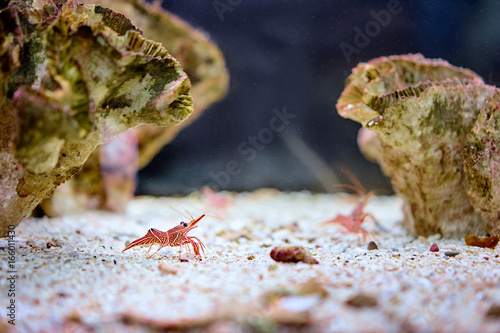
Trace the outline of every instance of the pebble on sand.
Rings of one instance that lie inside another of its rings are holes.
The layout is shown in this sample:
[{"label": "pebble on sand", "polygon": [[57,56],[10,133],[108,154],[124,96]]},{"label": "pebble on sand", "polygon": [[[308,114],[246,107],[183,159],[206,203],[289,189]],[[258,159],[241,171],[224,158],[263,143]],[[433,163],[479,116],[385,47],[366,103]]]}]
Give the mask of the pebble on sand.
[{"label": "pebble on sand", "polygon": [[277,246],[271,251],[270,255],[272,259],[278,262],[294,263],[301,262],[312,264],[319,264],[319,262],[312,256],[307,248],[300,246]]},{"label": "pebble on sand", "polygon": [[370,295],[364,293],[360,293],[355,295],[346,301],[346,304],[352,307],[358,308],[369,307],[373,307],[378,305],[378,302],[376,298]]},{"label": "pebble on sand", "polygon": [[449,257],[453,257],[458,255],[459,254],[461,253],[458,251],[446,251],[444,254]]}]

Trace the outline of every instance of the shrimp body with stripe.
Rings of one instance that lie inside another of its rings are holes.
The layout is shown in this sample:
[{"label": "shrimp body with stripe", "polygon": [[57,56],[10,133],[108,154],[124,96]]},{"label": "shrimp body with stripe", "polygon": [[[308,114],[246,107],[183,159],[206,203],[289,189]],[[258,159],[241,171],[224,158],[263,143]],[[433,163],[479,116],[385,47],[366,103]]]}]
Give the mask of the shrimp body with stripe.
[{"label": "shrimp body with stripe", "polygon": [[190,245],[194,253],[201,261],[201,253],[205,254],[205,246],[198,237],[186,235],[197,226],[198,222],[206,215],[204,214],[196,219],[192,218],[189,222],[180,222],[180,224],[164,232],[154,228],[149,229],[146,235],[130,243],[122,252],[134,247],[144,245],[150,245],[147,253],[149,253],[154,244],[159,244],[159,247],[148,259],[155,255],[160,250],[165,247],[180,247],[179,254],[179,261],[181,258],[182,245],[184,245],[189,253],[191,253]]}]

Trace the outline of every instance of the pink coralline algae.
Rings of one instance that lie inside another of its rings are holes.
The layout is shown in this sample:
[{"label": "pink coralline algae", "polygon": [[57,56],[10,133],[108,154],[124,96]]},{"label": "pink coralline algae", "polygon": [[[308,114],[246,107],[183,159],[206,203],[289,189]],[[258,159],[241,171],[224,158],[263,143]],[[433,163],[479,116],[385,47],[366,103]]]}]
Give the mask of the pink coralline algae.
[{"label": "pink coralline algae", "polygon": [[367,158],[380,164],[383,172],[388,175],[397,194],[404,200],[405,226],[415,234],[427,236],[438,233],[450,237],[462,237],[471,233],[494,234],[500,232],[500,91],[497,87],[486,85],[478,75],[467,69],[459,68],[439,59],[427,59],[418,54],[384,57],[359,64],[347,79],[345,88],[337,104],[337,110],[341,116],[357,121],[363,125],[358,137],[359,148]]}]

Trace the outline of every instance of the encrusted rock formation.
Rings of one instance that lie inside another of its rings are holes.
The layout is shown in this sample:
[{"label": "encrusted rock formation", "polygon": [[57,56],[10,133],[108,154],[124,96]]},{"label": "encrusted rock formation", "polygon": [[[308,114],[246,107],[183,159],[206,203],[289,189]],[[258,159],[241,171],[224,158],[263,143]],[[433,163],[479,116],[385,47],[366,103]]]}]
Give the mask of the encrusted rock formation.
[{"label": "encrusted rock formation", "polygon": [[485,84],[479,76],[469,70],[452,66],[447,62],[439,59],[431,60],[417,54],[385,57],[359,64],[347,79],[346,86],[337,104],[337,110],[341,116],[357,121],[363,125],[358,138],[360,148],[366,157],[380,164],[383,172],[390,177],[395,191],[405,202],[405,226],[419,236],[440,233],[446,236],[464,236],[470,234],[492,234],[500,232],[500,136],[499,89]]},{"label": "encrusted rock formation", "polygon": [[123,15],[97,5],[81,5],[72,0],[62,4],[53,0],[11,1],[7,7],[0,9],[0,56],[2,60],[0,71],[0,205],[0,236],[5,236],[8,226],[17,226],[26,215],[58,186],[78,172],[88,157],[97,146],[115,138],[129,129],[145,124],[164,126],[177,125],[186,119],[193,110],[189,79],[178,63],[161,44],[144,38],[139,30]]},{"label": "encrusted rock formation", "polygon": [[[137,27],[142,31],[144,37],[161,43],[179,62],[191,81],[191,93],[194,103],[194,110],[189,119],[178,126],[168,127],[159,127],[152,124],[141,125],[119,141],[113,141],[96,149],[91,155],[83,168],[78,175],[58,188],[50,199],[44,201],[42,205],[44,212],[51,216],[80,213],[87,209],[102,208],[120,212],[124,210],[127,203],[134,193],[137,170],[147,165],[163,146],[171,141],[179,131],[199,116],[208,106],[226,95],[229,82],[229,77],[221,51],[202,32],[195,29],[174,15],[163,10],[159,2],[149,4],[142,0],[80,0],[80,2],[90,4],[95,3],[123,14]],[[113,167],[108,167],[111,162]]]}]

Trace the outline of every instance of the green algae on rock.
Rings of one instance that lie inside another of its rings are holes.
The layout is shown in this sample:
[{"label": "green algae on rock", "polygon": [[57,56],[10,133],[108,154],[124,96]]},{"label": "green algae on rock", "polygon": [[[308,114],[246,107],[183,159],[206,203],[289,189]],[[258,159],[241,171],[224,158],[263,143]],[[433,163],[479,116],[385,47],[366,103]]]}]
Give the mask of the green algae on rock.
[{"label": "green algae on rock", "polygon": [[62,4],[53,0],[13,2],[0,11],[0,55],[4,61],[1,69],[0,136],[0,190],[2,213],[0,220],[0,235],[5,235],[9,225],[17,226],[26,215],[59,185],[78,172],[87,158],[97,146],[111,140],[128,130],[145,123],[161,126],[175,125],[185,120],[193,111],[189,79],[178,63],[161,44],[144,38],[126,17],[111,10],[95,5],[81,5],[72,0]]},{"label": "green algae on rock", "polygon": [[337,110],[341,116],[357,121],[363,125],[358,138],[361,151],[370,159],[380,164],[383,172],[390,177],[395,191],[405,202],[405,225],[411,231],[419,235],[429,235],[440,233],[446,236],[462,236],[472,233],[497,233],[500,228],[499,212],[500,192],[499,133],[498,88],[484,84],[481,78],[471,71],[453,66],[440,59],[426,59],[421,55],[404,55],[378,58],[358,65],[347,79],[345,88],[337,104]]},{"label": "green algae on rock", "polygon": [[194,101],[194,110],[192,116],[179,126],[171,127],[160,127],[148,125],[142,125],[136,129],[139,141],[139,167],[141,168],[147,164],[165,144],[171,141],[180,130],[193,121],[210,105],[224,97],[228,91],[229,81],[229,75],[222,52],[203,32],[193,27],[175,15],[162,9],[160,2],[148,3],[144,0],[82,0],[83,4],[98,3],[117,12],[124,14],[136,26],[143,32],[144,37],[161,43],[178,61],[188,76],[192,85],[190,93]]},{"label": "green algae on rock", "polygon": [[[171,141],[181,129],[190,124],[211,104],[225,96],[228,88],[229,76],[222,53],[216,45],[202,33],[174,15],[162,9],[159,3],[149,4],[142,0],[99,0],[99,4],[126,16],[133,25],[141,29],[143,36],[161,43],[177,59],[188,76],[191,83],[190,93],[194,101],[194,110],[190,117],[178,126],[160,127],[149,124],[144,124],[127,133],[127,138],[120,138],[99,147],[91,154],[80,172],[69,181],[57,188],[51,198],[43,201],[41,206],[47,215],[54,216],[83,213],[87,209],[106,209],[117,212],[124,212],[127,202],[134,196],[137,170],[147,165],[163,146]],[[83,0],[82,2],[88,4],[96,3],[96,0]],[[123,167],[109,168],[109,163]],[[129,146],[124,145],[128,142]]]},{"label": "green algae on rock", "polygon": [[464,166],[466,171],[468,186],[467,192],[470,200],[476,211],[482,215],[487,225],[485,229],[491,234],[496,234],[500,233],[500,91],[498,88],[486,102],[486,106],[480,110],[479,114],[471,131],[467,136],[467,144],[462,154],[464,159]]}]

